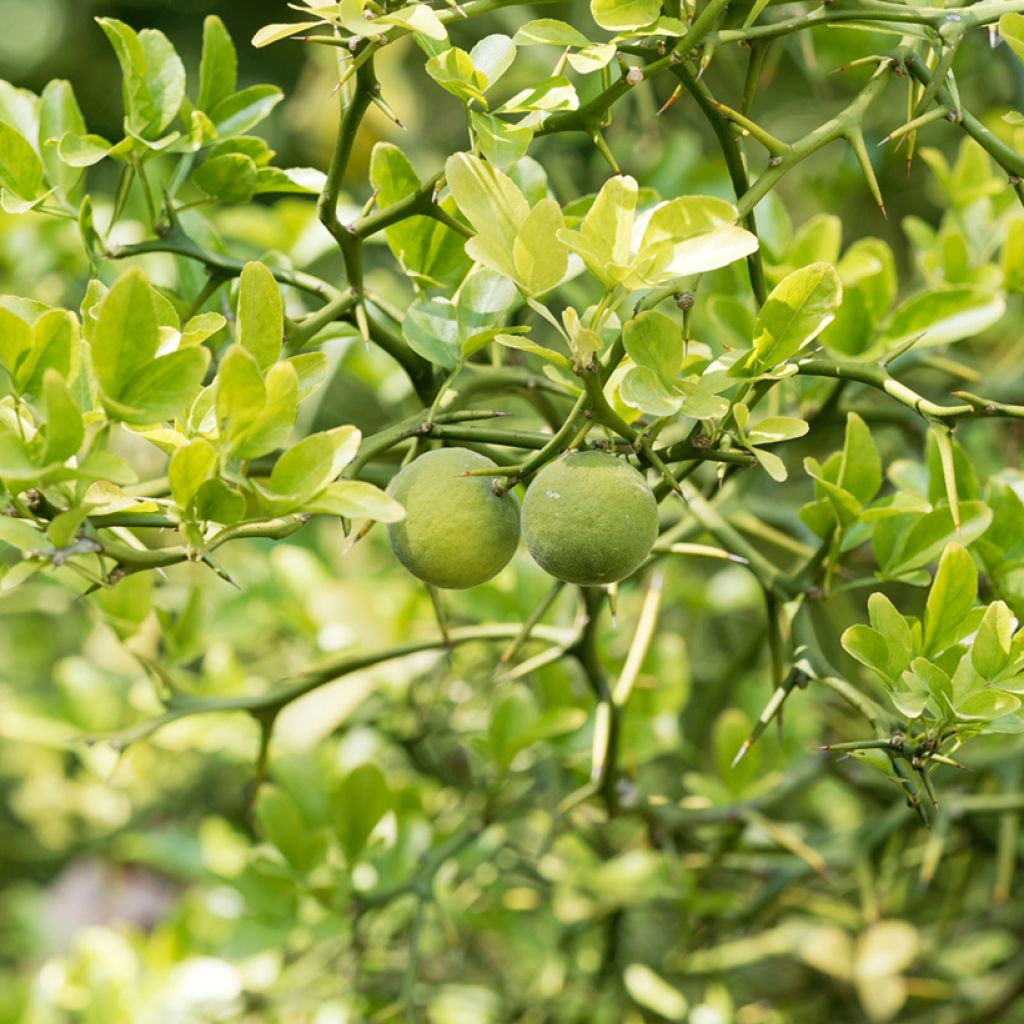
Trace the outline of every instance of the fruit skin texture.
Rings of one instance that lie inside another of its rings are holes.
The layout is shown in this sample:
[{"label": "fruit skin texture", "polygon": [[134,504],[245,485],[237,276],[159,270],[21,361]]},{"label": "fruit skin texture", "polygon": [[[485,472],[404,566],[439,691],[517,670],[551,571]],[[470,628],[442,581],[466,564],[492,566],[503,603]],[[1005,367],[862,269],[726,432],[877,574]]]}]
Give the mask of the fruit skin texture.
[{"label": "fruit skin texture", "polygon": [[546,466],[536,476],[527,491],[523,505],[523,532],[529,552],[537,563],[550,574],[569,583],[592,586],[611,584],[632,574],[649,554],[658,534],[657,501],[643,476],[623,459],[597,450],[569,454]]},{"label": "fruit skin texture", "polygon": [[510,561],[518,545],[520,513],[518,499],[511,492],[499,497],[491,491],[491,477],[458,477],[467,470],[496,466],[493,460],[464,448],[445,448],[426,453],[405,466],[391,481],[386,492],[406,508],[406,519],[388,525],[388,540],[397,558],[415,577],[445,590],[471,588],[492,578]]}]

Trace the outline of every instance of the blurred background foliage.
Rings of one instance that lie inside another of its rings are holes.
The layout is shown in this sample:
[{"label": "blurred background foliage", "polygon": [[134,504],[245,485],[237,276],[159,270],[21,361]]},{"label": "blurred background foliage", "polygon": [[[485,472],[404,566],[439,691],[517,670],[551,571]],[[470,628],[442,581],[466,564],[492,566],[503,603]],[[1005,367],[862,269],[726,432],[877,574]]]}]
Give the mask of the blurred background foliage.
[{"label": "blurred background foliage", "polygon": [[[728,763],[768,696],[764,597],[741,566],[681,558],[666,564],[661,618],[626,717],[624,766],[637,785],[698,811],[756,798],[761,811],[663,842],[629,819],[604,826],[598,812],[580,811],[574,830],[560,827],[560,772],[586,773],[591,741],[586,728],[520,750],[496,725],[495,699],[509,721],[592,704],[575,666],[562,660],[495,687],[494,650],[474,647],[393,662],[346,678],[289,707],[277,725],[269,770],[276,796],[255,803],[256,724],[232,715],[188,720],[122,752],[70,739],[119,728],[156,709],[150,661],[184,668],[203,694],[252,692],[345,648],[378,648],[436,630],[427,594],[395,565],[378,529],[354,546],[336,523],[317,522],[289,541],[235,544],[223,558],[240,591],[193,565],[169,569],[165,583],[141,574],[89,601],[50,581],[0,595],[0,1017],[2,1024],[244,1021],[337,1024],[395,1019],[394,1007],[353,993],[400,989],[418,903],[406,898],[358,917],[339,913],[350,886],[365,890],[408,878],[429,846],[481,808],[492,788],[535,794],[530,813],[492,826],[475,846],[435,876],[435,909],[424,929],[417,1000],[431,1023],[688,1020],[695,1024],[785,1024],[803,1022],[1010,1020],[1021,979],[1021,897],[1010,888],[1019,849],[1016,818],[973,818],[935,868],[941,850],[868,767],[806,756],[816,742],[858,735],[847,710],[811,691],[795,696],[781,733],[770,732],[736,771]],[[240,83],[276,82],[287,96],[264,128],[280,164],[325,167],[335,127],[333,55],[291,42],[255,52],[246,43],[260,25],[289,17],[283,2],[0,0],[0,76],[36,92],[53,76],[72,80],[91,130],[116,139],[122,115],[115,58],[92,18],[106,15],[167,32],[190,69],[197,67],[203,14],[220,14],[240,49]],[[937,225],[956,202],[920,159],[911,169],[889,147],[874,154],[889,219],[873,203],[850,151],[831,147],[802,165],[763,214],[764,237],[782,252],[789,236],[822,210],[841,219],[844,245],[871,234],[892,244],[905,282],[918,272],[904,217]],[[719,152],[688,98],[655,116],[668,91],[661,82],[619,104],[607,139],[628,172],[663,194],[730,194]],[[798,34],[773,50],[754,111],[769,130],[796,140],[853,93],[836,66],[891,45],[891,38],[829,30]],[[465,142],[459,104],[427,84],[418,50],[389,47],[377,70],[408,132],[371,111],[347,185],[356,208],[365,200],[368,153],[379,138],[397,142],[425,175]],[[73,224],[0,214],[0,290],[77,306],[89,274]],[[412,408],[406,381],[384,355],[345,336],[328,346],[337,371],[313,415],[318,428],[351,421],[370,432]],[[341,269],[307,198],[282,198],[218,210],[213,217],[240,257],[276,251],[331,280]],[[318,836],[333,820],[325,802],[360,765],[378,765],[386,782],[374,856],[351,877],[318,859]],[[1024,105],[1023,67],[979,34],[957,61],[959,89],[992,130],[1013,142],[1001,114]],[[491,585],[450,598],[451,621],[520,621],[540,602],[550,581],[522,554]],[[563,202],[597,189],[609,172],[586,136],[541,138],[531,150]],[[786,505],[767,479],[744,499],[764,548],[782,560],[805,554],[812,539],[779,535],[811,492]],[[1018,423],[968,425],[959,437],[982,478],[1019,454]],[[1014,324],[987,339],[982,362],[998,394],[1020,382],[1019,345]],[[623,587],[616,623],[604,622],[602,656],[613,673],[623,662],[644,593]],[[1021,784],[1019,741],[985,746],[974,765],[994,787]],[[863,618],[863,590],[836,594],[822,609],[827,637]],[[904,454],[918,427],[900,418],[878,433],[886,464]],[[736,96],[744,68],[730,53],[708,71],[717,94]],[[838,418],[794,452],[819,456],[842,444]],[[955,162],[961,135],[940,123],[921,138]],[[530,50],[515,66],[520,85],[549,72],[548,53]],[[584,5],[558,4],[536,12],[591,27]],[[872,113],[873,143],[904,118],[894,108]],[[383,294],[396,294],[383,250],[369,277]],[[518,9],[492,15],[490,31],[513,31],[527,16]],[[550,618],[567,625],[573,603],[563,596]],[[898,586],[901,607],[920,607],[920,593]]]}]

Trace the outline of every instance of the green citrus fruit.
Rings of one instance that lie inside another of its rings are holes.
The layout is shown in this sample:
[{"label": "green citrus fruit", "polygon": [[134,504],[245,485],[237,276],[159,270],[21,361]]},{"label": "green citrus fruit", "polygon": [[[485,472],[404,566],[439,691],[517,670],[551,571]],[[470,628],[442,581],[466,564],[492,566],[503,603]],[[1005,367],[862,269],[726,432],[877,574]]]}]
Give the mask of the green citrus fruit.
[{"label": "green citrus fruit", "polygon": [[491,489],[491,477],[459,477],[468,470],[496,466],[490,459],[464,448],[446,448],[425,453],[406,466],[392,480],[386,491],[406,508],[405,519],[388,525],[388,541],[399,560],[416,577],[439,588],[460,589],[476,586],[492,578],[511,560],[519,541],[519,502],[512,492],[498,497]]},{"label": "green citrus fruit", "polygon": [[631,575],[647,557],[658,534],[657,502],[644,477],[624,460],[601,451],[571,453],[542,468],[529,486],[523,504],[523,532],[530,555],[546,572],[566,582],[593,586],[609,584]]}]

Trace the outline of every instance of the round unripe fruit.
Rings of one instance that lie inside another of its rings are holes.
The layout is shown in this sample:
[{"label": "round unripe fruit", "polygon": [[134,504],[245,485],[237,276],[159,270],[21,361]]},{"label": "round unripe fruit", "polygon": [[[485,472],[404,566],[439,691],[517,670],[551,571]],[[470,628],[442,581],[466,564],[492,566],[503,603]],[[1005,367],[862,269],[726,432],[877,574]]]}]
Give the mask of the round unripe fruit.
[{"label": "round unripe fruit", "polygon": [[632,574],[649,554],[658,535],[658,505],[644,477],[624,460],[601,451],[570,453],[540,470],[527,490],[523,505],[523,533],[530,554],[545,571],[563,581],[581,585],[596,586],[614,583]]},{"label": "round unripe fruit", "polygon": [[386,491],[406,508],[406,518],[387,527],[389,544],[401,563],[416,577],[439,588],[462,589],[476,586],[492,578],[511,560],[519,541],[519,502],[513,493],[494,494],[489,477],[460,477],[467,470],[496,467],[493,460],[464,448],[448,448],[427,452],[407,465],[392,480]]}]

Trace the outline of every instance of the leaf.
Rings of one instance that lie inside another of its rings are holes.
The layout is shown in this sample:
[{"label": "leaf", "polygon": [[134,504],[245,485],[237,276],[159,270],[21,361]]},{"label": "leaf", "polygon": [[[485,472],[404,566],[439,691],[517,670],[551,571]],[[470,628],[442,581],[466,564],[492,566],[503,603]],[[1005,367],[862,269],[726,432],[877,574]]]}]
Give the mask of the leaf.
[{"label": "leaf", "polygon": [[299,400],[299,378],[294,365],[290,361],[277,363],[270,367],[265,377],[266,401],[258,416],[232,445],[232,453],[239,458],[252,459],[269,453],[286,445],[295,425]]},{"label": "leaf", "polygon": [[191,181],[209,195],[227,203],[244,203],[249,201],[257,191],[259,180],[259,169],[251,158],[241,153],[226,153],[206,159],[191,175]]},{"label": "leaf", "polygon": [[547,198],[542,200],[532,209],[520,228],[514,242],[512,254],[515,271],[515,279],[525,294],[532,296],[542,295],[560,283],[568,269],[568,248],[559,237],[559,232],[565,227],[561,209],[553,199]]},{"label": "leaf", "polygon": [[204,439],[196,438],[186,445],[177,449],[171,458],[168,469],[168,480],[172,497],[179,508],[186,510],[200,487],[213,472],[217,464],[217,454],[212,445]]},{"label": "leaf", "polygon": [[472,102],[477,102],[487,110],[487,102],[484,93],[488,84],[485,76],[475,68],[470,54],[458,47],[452,47],[433,57],[426,64],[426,71],[436,83],[467,105]]},{"label": "leaf", "polygon": [[332,483],[305,506],[307,512],[335,515],[350,519],[370,519],[387,523],[401,521],[405,516],[405,510],[401,504],[374,485],[361,481],[343,480]]},{"label": "leaf", "polygon": [[1005,301],[1001,295],[981,288],[964,286],[939,290],[930,289],[910,297],[895,309],[881,341],[884,351],[894,351],[921,334],[917,347],[942,345],[978,335],[997,322],[1005,313]]},{"label": "leaf", "polygon": [[336,478],[356,454],[361,440],[361,433],[353,426],[342,426],[328,431],[310,435],[282,454],[274,466],[269,481],[269,488],[273,495],[288,499],[289,505],[299,507],[321,491]]},{"label": "leaf", "polygon": [[814,339],[834,318],[842,297],[842,286],[834,267],[824,263],[816,263],[788,275],[771,292],[756,319],[753,350],[746,362],[737,362],[733,371],[735,376],[753,376],[773,368],[793,356]]},{"label": "leaf", "polygon": [[495,84],[504,74],[514,61],[516,54],[516,45],[509,36],[501,34],[491,34],[479,40],[469,54],[472,64],[476,71],[483,75],[486,83],[485,91]]},{"label": "leaf", "polygon": [[[983,502],[970,501],[960,503],[961,521],[958,531],[948,507],[940,507],[916,520],[905,535],[901,547],[895,551],[891,557],[879,559],[886,575],[895,577],[916,569],[936,559],[950,541],[957,540],[966,545],[985,532],[992,520],[992,512]],[[876,527],[875,540],[880,535]]]},{"label": "leaf", "polygon": [[25,554],[35,551],[44,549],[48,547],[45,535],[38,529],[27,521],[10,517],[5,515],[0,515],[0,543],[16,548]]},{"label": "leaf", "polygon": [[18,367],[33,347],[33,331],[31,326],[20,316],[4,307],[0,307],[0,362],[12,380]]},{"label": "leaf", "polygon": [[654,371],[645,366],[638,366],[628,370],[619,385],[619,395],[622,401],[629,406],[649,415],[661,417],[674,415],[682,405],[682,397]]},{"label": "leaf", "polygon": [[96,327],[90,342],[93,369],[97,380],[104,393],[115,398],[121,394],[129,381],[152,362],[159,344],[157,315],[150,285],[140,270],[130,269],[117,280],[100,305]]},{"label": "leaf", "polygon": [[977,631],[970,653],[974,668],[985,680],[991,682],[1006,666],[1010,659],[1011,642],[1013,630],[1013,618],[1009,608],[1003,601],[998,600],[991,603],[986,610]]},{"label": "leaf", "polygon": [[243,134],[265,119],[273,109],[283,98],[283,94],[278,87],[271,85],[254,85],[236,92],[215,104],[208,112],[218,136],[226,136]]},{"label": "leaf", "polygon": [[191,404],[199,390],[210,359],[210,352],[205,348],[195,346],[171,352],[152,361],[130,380],[115,402],[108,396],[106,403],[109,411],[129,423],[147,424],[172,418],[181,413]]},{"label": "leaf", "polygon": [[625,279],[631,267],[631,252],[633,229],[639,189],[635,180],[629,176],[618,176],[608,180],[602,187],[577,232],[565,230],[560,236],[580,257],[595,276],[608,287],[613,287]]},{"label": "leaf", "polygon": [[977,595],[977,569],[973,560],[965,548],[958,544],[949,543],[944,550],[928,596],[924,618],[923,651],[925,655],[941,652],[962,636],[964,622],[974,605]]},{"label": "leaf", "polygon": [[0,121],[0,186],[20,198],[26,200],[34,199],[43,190],[44,171],[42,162],[31,145],[23,136],[7,123]]},{"label": "leaf", "polygon": [[[638,275],[653,282],[674,277],[686,277],[723,267],[756,251],[758,244],[757,236],[736,225],[737,211],[733,205],[720,199],[706,196],[686,196],[663,203],[654,208],[646,218],[637,262]],[[644,224],[643,217],[637,226]]]},{"label": "leaf", "polygon": [[447,184],[457,204],[479,236],[492,240],[507,253],[511,253],[519,231],[531,211],[523,194],[509,177],[481,159],[470,154],[458,153],[448,158],[445,167]]},{"label": "leaf", "polygon": [[853,412],[848,412],[839,479],[839,484],[864,504],[874,498],[882,485],[882,462],[869,428],[860,416]]},{"label": "leaf", "polygon": [[645,367],[664,381],[671,382],[677,377],[682,367],[683,347],[681,330],[676,323],[663,314],[650,310],[641,313],[633,319],[626,322],[623,328],[623,341],[626,352],[639,367]]},{"label": "leaf", "polygon": [[98,18],[98,22],[108,38],[117,56],[122,72],[122,88],[127,129],[142,139],[157,139],[176,116],[185,96],[185,70],[177,52],[163,33],[153,29],[145,29],[138,33],[125,23],[113,18]]},{"label": "leaf", "polygon": [[843,647],[853,658],[875,671],[883,678],[891,682],[893,678],[889,670],[889,652],[885,638],[873,628],[862,624],[857,624],[850,627],[842,634],[841,641]]},{"label": "leaf", "polygon": [[563,21],[545,18],[529,21],[518,29],[512,40],[519,46],[540,45],[553,45],[563,47],[588,47],[592,42],[574,27]]},{"label": "leaf", "polygon": [[244,518],[247,507],[245,497],[238,491],[232,488],[221,479],[213,478],[202,483],[193,498],[193,506],[195,517],[198,521],[211,521],[223,524],[232,524]]},{"label": "leaf", "polygon": [[601,27],[612,32],[642,28],[657,20],[661,10],[660,0],[591,0],[590,8],[593,19]]},{"label": "leaf", "polygon": [[218,427],[229,443],[229,449],[235,447],[262,412],[266,402],[266,389],[256,361],[250,352],[237,344],[230,347],[223,357],[218,371],[216,393],[216,410]]},{"label": "leaf", "polygon": [[46,369],[43,374],[42,395],[46,421],[45,436],[42,459],[44,465],[64,462],[80,450],[84,437],[84,427],[81,413],[73,399],[62,376],[55,369]]},{"label": "leaf", "polygon": [[371,764],[364,764],[349,774],[331,798],[331,810],[334,828],[346,857],[350,865],[362,854],[371,833],[384,815],[392,808],[393,800],[391,791],[380,769]]},{"label": "leaf", "polygon": [[228,99],[235,91],[237,80],[237,58],[234,45],[221,19],[215,15],[207,15],[203,23],[203,39],[200,66],[200,82],[196,105],[199,109],[208,113],[222,101]]},{"label": "leaf", "polygon": [[[464,251],[464,240],[461,235],[431,217],[418,215],[403,220],[385,229],[385,239],[394,256],[408,271],[444,284],[457,282],[464,277],[470,263]],[[389,143],[380,142],[375,145],[371,155],[369,178],[371,186],[376,192],[378,207],[384,211],[420,189],[420,182],[409,160],[399,148]],[[454,210],[454,203],[450,198],[440,205],[449,213]]]},{"label": "leaf", "polygon": [[998,23],[999,34],[1020,60],[1024,62],[1024,15],[1017,13],[1005,13],[1000,16]]},{"label": "leaf", "polygon": [[279,23],[264,25],[252,36],[251,45],[256,48],[262,48],[295,35],[315,28],[323,22],[315,21],[307,21],[295,23]]},{"label": "leaf", "polygon": [[960,719],[989,721],[1015,711],[1021,707],[1021,700],[1015,695],[995,690],[981,690],[969,694],[955,705],[956,714]]},{"label": "leaf", "polygon": [[246,349],[252,353],[261,369],[265,369],[278,359],[282,346],[284,330],[284,319],[283,302],[278,285],[270,270],[262,263],[250,262],[244,266],[240,278],[238,308],[239,342]]},{"label": "leaf", "polygon": [[437,298],[424,302],[413,303],[408,309],[402,324],[403,337],[415,352],[436,365],[452,370],[457,365],[461,351],[457,311],[448,300]]},{"label": "leaf", "polygon": [[40,98],[39,146],[41,159],[49,182],[55,187],[64,199],[68,200],[75,191],[82,178],[82,171],[67,166],[58,154],[57,143],[68,132],[84,135],[87,128],[70,83],[63,80],[52,80],[45,87]]},{"label": "leaf", "polygon": [[887,649],[887,673],[890,679],[898,678],[910,663],[913,653],[913,640],[910,627],[904,617],[884,594],[876,592],[868,598],[868,610],[872,628],[882,639]]},{"label": "leaf", "polygon": [[499,167],[506,167],[522,158],[526,153],[533,138],[533,130],[528,126],[512,124],[492,114],[473,110],[470,113],[471,122],[481,153],[493,164]]}]

